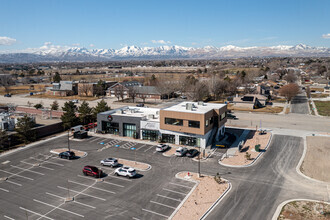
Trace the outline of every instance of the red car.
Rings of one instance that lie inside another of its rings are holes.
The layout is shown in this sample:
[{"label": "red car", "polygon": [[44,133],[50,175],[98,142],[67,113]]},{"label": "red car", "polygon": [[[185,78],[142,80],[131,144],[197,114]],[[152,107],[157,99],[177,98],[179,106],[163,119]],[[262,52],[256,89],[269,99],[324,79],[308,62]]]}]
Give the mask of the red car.
[{"label": "red car", "polygon": [[91,176],[97,178],[98,178],[102,177],[103,173],[102,170],[101,170],[94,166],[84,166],[83,170],[82,171],[85,176]]}]

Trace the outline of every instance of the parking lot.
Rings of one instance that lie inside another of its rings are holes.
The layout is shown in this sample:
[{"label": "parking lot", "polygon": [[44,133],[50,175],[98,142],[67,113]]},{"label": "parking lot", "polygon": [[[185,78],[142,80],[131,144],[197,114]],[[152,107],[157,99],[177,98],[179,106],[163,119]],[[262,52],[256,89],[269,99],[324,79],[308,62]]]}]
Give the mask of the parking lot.
[{"label": "parking lot", "polygon": [[[70,141],[71,148],[87,152],[87,157],[74,160],[61,159],[50,153],[51,149],[67,147],[67,137],[61,137],[27,149],[0,158],[0,194],[1,198],[0,205],[0,219],[113,219],[167,219],[184,199],[196,183],[175,178],[175,174],[185,168],[172,165],[181,164],[197,167],[197,163],[188,158],[166,157],[155,151],[156,145],[139,143],[100,137],[91,137],[83,141]],[[100,168],[99,161],[107,157],[114,157],[148,163],[153,167],[148,171],[138,171],[139,177],[130,179],[114,175],[115,168],[101,167],[106,174],[101,180],[82,175],[82,169],[84,165],[94,165]]]}]

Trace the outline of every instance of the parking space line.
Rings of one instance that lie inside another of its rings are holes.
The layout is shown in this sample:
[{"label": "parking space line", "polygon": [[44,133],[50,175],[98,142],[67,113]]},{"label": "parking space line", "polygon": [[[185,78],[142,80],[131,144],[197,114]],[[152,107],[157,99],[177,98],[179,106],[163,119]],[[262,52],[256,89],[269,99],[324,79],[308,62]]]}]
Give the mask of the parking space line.
[{"label": "parking space line", "polygon": [[1,188],[0,189],[1,190],[7,192],[9,192],[9,190]]},{"label": "parking space line", "polygon": [[169,206],[158,202],[153,201],[149,201],[152,203],[166,207],[174,209],[176,209],[176,207]]},{"label": "parking space line", "polygon": [[139,218],[133,217],[131,218],[135,220],[141,220]]},{"label": "parking space line", "polygon": [[91,178],[86,176],[80,175],[79,174],[76,176],[80,177],[91,180],[95,180]]},{"label": "parking space line", "polygon": [[[81,205],[95,209],[96,207],[86,204],[79,202],[75,200],[73,200],[73,202]],[[46,192],[46,194],[56,197],[60,199],[64,199],[63,200],[66,198],[50,193]]]},{"label": "parking space line", "polygon": [[46,205],[60,210],[63,211],[76,215],[80,217],[84,218],[84,216],[80,214],[67,210],[53,205],[47,203],[34,199],[33,200],[33,201]]},{"label": "parking space line", "polygon": [[16,185],[21,186],[23,185],[9,180],[6,180],[6,182]]},{"label": "parking space line", "polygon": [[183,187],[191,189],[192,187],[187,186],[175,183],[170,182],[169,184],[170,184]]},{"label": "parking space line", "polygon": [[64,200],[65,198],[51,193],[46,192],[47,195],[50,195]]},{"label": "parking space line", "polygon": [[23,168],[16,166],[12,165],[10,166],[21,170],[22,170],[34,173],[41,175],[45,175],[45,174],[38,172],[30,170],[32,167],[28,169]]},{"label": "parking space line", "polygon": [[180,202],[183,200],[173,198],[166,196],[158,194],[156,195],[160,197],[161,197],[172,200]]},{"label": "parking space line", "polygon": [[32,159],[46,163],[52,164],[60,166],[64,166],[65,165],[53,162],[43,160],[31,157],[30,158]]},{"label": "parking space line", "polygon": [[172,190],[164,188],[163,189],[163,190],[175,193],[183,195],[188,195],[185,193],[179,192]]},{"label": "parking space line", "polygon": [[141,209],[144,211],[154,214],[167,218],[171,217],[169,216],[167,216],[156,212],[145,209]]},{"label": "parking space line", "polygon": [[34,179],[27,177],[17,174],[9,172],[4,170],[0,170],[1,171],[12,175],[7,178],[14,176],[17,176],[23,178],[33,181]]},{"label": "parking space line", "polygon": [[106,183],[107,184],[116,186],[120,187],[124,187],[124,186],[117,184],[109,182],[104,181],[101,183]]},{"label": "parking space line", "polygon": [[143,145],[136,149],[136,150],[140,150],[142,148],[146,146],[146,144]]},{"label": "parking space line", "polygon": [[[54,170],[54,169],[42,166],[43,165],[40,165],[35,167],[38,167],[50,170]],[[34,164],[23,161],[19,161],[22,163],[23,163],[34,166],[36,165]]]},{"label": "parking space line", "polygon": [[[70,189],[70,191],[77,193],[78,193],[78,194],[74,196],[78,196],[79,194],[83,195],[98,199],[104,201],[106,201],[106,199],[105,199],[91,195],[77,191]],[[59,188],[65,190],[69,190],[67,188],[59,186],[56,186]]]},{"label": "parking space line", "polygon": [[78,185],[79,185],[88,187],[102,191],[114,194],[117,194],[115,192],[103,189],[97,187],[91,186],[84,184],[69,180],[67,181]]},{"label": "parking space line", "polygon": [[151,146],[151,147],[145,150],[144,152],[146,152],[155,146]]},{"label": "parking space line", "polygon": [[5,215],[4,216],[4,217],[11,220],[16,220],[13,218],[9,217]]},{"label": "parking space line", "polygon": [[6,164],[10,162],[9,160],[2,162],[2,164]]},{"label": "parking space line", "polygon": [[112,175],[111,178],[115,178],[120,179],[126,181],[132,182],[132,180],[123,178],[124,177],[118,177],[114,175]]},{"label": "parking space line", "polygon": [[103,139],[103,137],[100,137],[93,139],[87,142],[93,143],[92,142]]},{"label": "parking space line", "polygon": [[30,210],[22,207],[18,207],[23,210],[31,213],[39,216],[45,218],[52,220],[55,220],[51,218],[36,212]]}]

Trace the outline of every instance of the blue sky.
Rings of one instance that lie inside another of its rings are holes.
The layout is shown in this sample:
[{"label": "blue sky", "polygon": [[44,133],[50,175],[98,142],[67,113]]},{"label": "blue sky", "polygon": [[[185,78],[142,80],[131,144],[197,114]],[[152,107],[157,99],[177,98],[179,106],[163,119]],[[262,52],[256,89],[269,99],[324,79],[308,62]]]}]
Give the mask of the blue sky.
[{"label": "blue sky", "polygon": [[130,1],[122,0],[99,0],[95,1],[75,0],[0,0],[0,50],[16,50],[41,47],[46,41],[54,45],[87,47],[88,48],[111,48],[118,49],[126,45],[147,46],[176,45],[194,47],[201,47],[209,45],[219,47],[231,44],[237,46],[256,46],[293,45],[301,43],[313,46],[319,46],[330,47],[330,0],[324,0],[203,0],[199,1],[173,0],[165,0],[161,1],[151,0],[134,0]]}]

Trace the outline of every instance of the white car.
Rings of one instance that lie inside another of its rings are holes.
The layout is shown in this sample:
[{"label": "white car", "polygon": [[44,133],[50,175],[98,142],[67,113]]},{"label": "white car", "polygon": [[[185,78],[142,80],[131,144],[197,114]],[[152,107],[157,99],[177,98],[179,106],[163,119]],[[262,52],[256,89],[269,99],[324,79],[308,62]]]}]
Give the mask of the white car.
[{"label": "white car", "polygon": [[104,166],[107,166],[114,167],[118,165],[118,160],[114,158],[107,158],[105,159],[100,161],[100,164]]},{"label": "white car", "polygon": [[175,155],[181,157],[185,155],[187,153],[188,149],[184,147],[180,147],[176,150]]},{"label": "white car", "polygon": [[117,168],[115,171],[115,175],[120,176],[125,176],[131,178],[135,176],[136,176],[137,173],[136,172],[134,168],[128,167],[120,167],[121,168]]},{"label": "white car", "polygon": [[169,147],[169,145],[163,144],[159,144],[158,146],[157,144],[156,151],[161,152],[166,151]]}]

